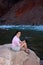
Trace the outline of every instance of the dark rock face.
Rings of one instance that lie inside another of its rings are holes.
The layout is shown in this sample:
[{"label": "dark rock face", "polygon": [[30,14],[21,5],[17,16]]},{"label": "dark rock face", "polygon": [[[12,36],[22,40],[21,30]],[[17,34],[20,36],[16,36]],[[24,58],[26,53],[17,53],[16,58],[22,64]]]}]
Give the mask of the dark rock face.
[{"label": "dark rock face", "polygon": [[[17,4],[14,4],[14,1],[11,0],[11,1],[10,0],[7,0],[7,1],[9,5],[7,6],[9,8],[5,10],[9,10],[9,11],[7,11],[7,13],[2,16],[2,19],[6,20],[6,22],[4,22],[4,24],[10,24],[11,25],[11,24],[31,24],[34,25],[34,24],[37,25],[38,24],[39,25],[39,24],[43,24],[43,0],[23,0],[18,2],[18,3],[16,3],[17,1],[15,3]],[[12,4],[13,3],[12,7],[10,6],[10,4]],[[3,23],[1,23],[2,25]],[[4,0],[5,1],[5,0]],[[9,2],[8,1],[9,1]],[[11,2],[12,2],[12,3]]]},{"label": "dark rock face", "polygon": [[9,11],[9,10],[13,5],[14,4],[18,2],[20,0],[0,0],[0,18],[2,16]]}]

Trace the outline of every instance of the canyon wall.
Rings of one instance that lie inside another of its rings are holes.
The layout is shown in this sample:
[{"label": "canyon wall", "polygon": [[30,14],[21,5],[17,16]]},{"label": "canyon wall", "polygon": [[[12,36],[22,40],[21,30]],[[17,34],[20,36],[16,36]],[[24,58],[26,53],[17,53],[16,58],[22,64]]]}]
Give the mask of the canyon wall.
[{"label": "canyon wall", "polygon": [[[31,1],[27,0],[23,0],[18,2],[17,3],[12,5],[12,6],[7,13],[2,16],[1,15],[2,22],[0,24],[11,24],[9,25],[14,24],[30,24],[34,25],[35,24],[36,25],[43,24],[43,0],[29,0]],[[4,23],[3,21],[4,19]]]}]

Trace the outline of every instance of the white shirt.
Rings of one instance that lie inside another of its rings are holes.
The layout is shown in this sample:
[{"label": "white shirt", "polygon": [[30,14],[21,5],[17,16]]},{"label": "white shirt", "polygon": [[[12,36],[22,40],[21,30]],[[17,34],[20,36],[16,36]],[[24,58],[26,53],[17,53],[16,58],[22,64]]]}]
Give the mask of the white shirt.
[{"label": "white shirt", "polygon": [[20,46],[20,44],[21,40],[16,36],[14,36],[12,40],[12,47]]}]

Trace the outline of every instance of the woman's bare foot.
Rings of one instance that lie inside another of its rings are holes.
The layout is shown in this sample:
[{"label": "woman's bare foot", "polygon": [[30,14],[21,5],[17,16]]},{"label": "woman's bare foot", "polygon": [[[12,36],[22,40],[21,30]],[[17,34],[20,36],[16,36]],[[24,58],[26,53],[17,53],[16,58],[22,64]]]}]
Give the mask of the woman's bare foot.
[{"label": "woman's bare foot", "polygon": [[29,54],[29,49],[26,49],[25,52]]}]

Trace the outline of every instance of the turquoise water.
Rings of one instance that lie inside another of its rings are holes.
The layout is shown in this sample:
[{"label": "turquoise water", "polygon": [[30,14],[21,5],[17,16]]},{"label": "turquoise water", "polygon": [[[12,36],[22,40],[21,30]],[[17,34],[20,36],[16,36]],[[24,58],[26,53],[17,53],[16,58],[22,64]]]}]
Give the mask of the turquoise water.
[{"label": "turquoise water", "polygon": [[15,29],[13,28],[18,29],[27,30],[31,29],[30,30],[40,31],[43,31],[43,25],[35,26],[37,25],[31,26],[33,25],[0,25],[0,29]]},{"label": "turquoise water", "polygon": [[35,26],[37,25],[31,26],[33,25],[0,25],[0,44],[3,45],[1,44],[11,43],[11,41],[13,37],[14,36],[16,31],[18,30],[22,32],[21,40],[27,39],[27,42],[28,48],[33,49],[31,50],[35,51],[36,54],[42,59],[43,59],[43,25]]}]

